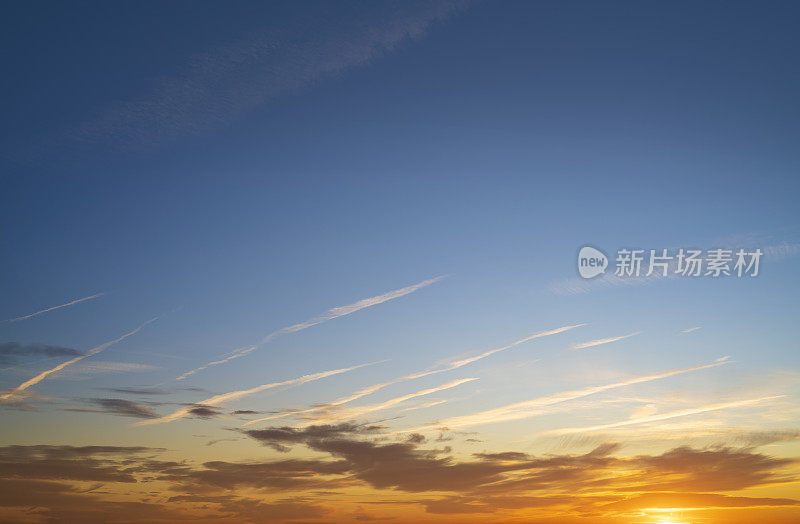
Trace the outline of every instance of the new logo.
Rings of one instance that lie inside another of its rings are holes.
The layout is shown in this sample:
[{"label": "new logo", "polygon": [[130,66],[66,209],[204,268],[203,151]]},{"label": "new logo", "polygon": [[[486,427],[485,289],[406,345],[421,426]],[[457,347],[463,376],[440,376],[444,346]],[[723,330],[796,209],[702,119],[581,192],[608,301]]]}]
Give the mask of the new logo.
[{"label": "new logo", "polygon": [[585,246],[580,249],[578,256],[578,271],[581,277],[585,279],[590,279],[605,272],[608,266],[608,259],[604,253],[590,246]]}]

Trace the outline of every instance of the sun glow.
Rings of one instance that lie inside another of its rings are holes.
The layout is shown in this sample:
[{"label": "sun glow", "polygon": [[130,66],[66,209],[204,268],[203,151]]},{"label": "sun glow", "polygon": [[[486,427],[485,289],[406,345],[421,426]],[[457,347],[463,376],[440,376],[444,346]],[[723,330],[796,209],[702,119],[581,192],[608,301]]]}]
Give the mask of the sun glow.
[{"label": "sun glow", "polygon": [[653,523],[656,524],[692,524],[687,521],[678,521],[671,518],[659,518],[658,520]]}]

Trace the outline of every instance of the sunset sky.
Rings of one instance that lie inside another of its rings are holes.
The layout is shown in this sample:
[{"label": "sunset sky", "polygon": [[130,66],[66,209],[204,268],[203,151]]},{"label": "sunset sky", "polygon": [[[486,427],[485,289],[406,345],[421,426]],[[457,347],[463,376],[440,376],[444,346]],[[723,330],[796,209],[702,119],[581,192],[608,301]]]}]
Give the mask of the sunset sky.
[{"label": "sunset sky", "polygon": [[[792,2],[584,2],[197,1],[9,2],[0,21],[4,70],[0,186],[0,523],[162,522],[283,523],[787,524],[800,522],[800,147],[800,6]],[[676,259],[659,275],[614,275],[615,258],[620,250],[700,250],[707,265],[714,249],[763,253],[757,275],[680,276]],[[577,257],[582,246],[593,246],[609,257],[609,270],[593,279],[580,278]]]}]

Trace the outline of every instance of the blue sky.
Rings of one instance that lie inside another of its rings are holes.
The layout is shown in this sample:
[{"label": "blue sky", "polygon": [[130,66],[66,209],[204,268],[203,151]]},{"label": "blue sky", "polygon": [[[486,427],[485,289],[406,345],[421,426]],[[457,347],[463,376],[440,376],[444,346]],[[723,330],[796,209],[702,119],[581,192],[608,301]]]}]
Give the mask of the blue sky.
[{"label": "blue sky", "polygon": [[[118,337],[157,315],[158,320],[94,358],[105,365],[47,379],[36,386],[37,395],[61,400],[28,399],[37,410],[3,410],[13,429],[8,444],[44,443],[56,422],[74,442],[93,443],[76,416],[108,438],[132,439],[128,419],[61,409],[97,396],[102,388],[155,387],[169,391],[175,404],[321,371],[387,360],[353,372],[236,404],[235,408],[259,410],[302,407],[463,354],[503,346],[532,332],[588,324],[508,351],[456,376],[425,377],[417,390],[467,376],[480,379],[452,390],[461,403],[433,414],[408,414],[408,427],[541,394],[676,368],[702,365],[728,355],[735,363],[675,381],[650,393],[719,400],[761,391],[796,399],[791,380],[773,377],[796,372],[800,226],[797,206],[800,127],[797,6],[789,2],[484,2],[466,3],[180,2],[14,4],[2,23],[4,123],[0,151],[1,318],[10,319],[100,292],[101,297],[18,322],[0,324],[0,343],[45,344],[85,351]],[[576,250],[589,243],[612,255],[619,248],[783,247],[783,255],[765,257],[757,279],[672,279],[632,286],[588,286],[585,293],[562,292],[576,278]],[[443,275],[444,279],[396,299],[273,340],[251,353],[177,383],[174,377],[328,310]],[[7,391],[61,360],[24,358],[0,368],[0,386]],[[575,426],[577,418],[547,421],[546,427],[509,426],[492,443],[499,448],[546,429]],[[217,421],[184,420],[177,429],[137,429],[152,447],[208,422],[225,435]],[[572,352],[570,344],[642,332],[594,351]],[[628,417],[610,411],[601,423]]]}]

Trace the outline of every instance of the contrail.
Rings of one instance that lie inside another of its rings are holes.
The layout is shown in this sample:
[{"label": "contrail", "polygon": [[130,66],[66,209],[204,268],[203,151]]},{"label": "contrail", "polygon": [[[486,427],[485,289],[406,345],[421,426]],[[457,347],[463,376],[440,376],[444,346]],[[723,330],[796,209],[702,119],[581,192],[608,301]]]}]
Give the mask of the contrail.
[{"label": "contrail", "polygon": [[59,371],[76,362],[99,353],[111,346],[138,332],[147,325],[155,321],[159,317],[154,317],[133,330],[115,339],[100,345],[88,351],[84,354],[62,363],[51,369],[47,370],[24,382],[19,386],[0,396],[0,402],[3,402],[45,379],[48,376]]},{"label": "contrail", "polygon": [[74,300],[64,304],[56,306],[41,310],[31,314],[15,318],[5,320],[4,322],[15,322],[24,320],[43,314],[47,312],[66,307],[85,301],[94,299],[102,296],[106,293],[99,293],[94,295]]},{"label": "contrail", "polygon": [[227,356],[221,359],[214,361],[208,363],[193,370],[184,373],[176,378],[176,380],[183,380],[189,376],[213,366],[225,363],[237,358],[247,355],[256,349],[256,346],[248,346],[248,347],[237,349]]},{"label": "contrail", "polygon": [[598,339],[582,343],[573,344],[572,349],[583,349],[596,346],[614,342],[641,334],[641,331],[625,335],[609,338]]},{"label": "contrail", "polygon": [[[370,365],[375,363],[368,363],[350,367],[305,375],[297,378],[279,382],[265,384],[250,389],[231,392],[213,396],[201,402],[196,403],[196,405],[215,406],[227,402],[251,395],[258,392],[283,386],[298,385],[346,372]],[[178,410],[169,415],[155,419],[142,421],[135,424],[136,426],[158,424],[172,421],[183,417],[191,412],[192,407],[186,407]]]},{"label": "contrail", "polygon": [[451,401],[453,399],[442,399],[444,400],[433,401],[425,403],[419,405],[401,409],[400,411],[410,411],[429,408],[434,406],[443,404]]},{"label": "contrail", "polygon": [[421,429],[439,426],[450,428],[456,428],[515,420],[543,414],[549,412],[545,409],[549,406],[576,399],[613,389],[670,377],[672,376],[728,364],[730,361],[722,360],[711,364],[682,368],[634,378],[619,382],[600,386],[596,386],[575,390],[571,390],[516,403],[469,415],[459,416],[446,419],[415,429]]},{"label": "contrail", "polygon": [[615,428],[630,425],[664,420],[679,417],[719,410],[733,408],[748,406],[785,397],[785,395],[778,395],[746,400],[714,404],[701,407],[674,411],[658,415],[633,419],[615,423],[594,426],[581,428],[568,428],[547,432],[550,434],[556,434],[561,435],[596,431]]},{"label": "contrail", "polygon": [[341,412],[335,413],[317,418],[300,425],[302,427],[313,425],[329,423],[334,421],[348,419],[355,419],[364,415],[389,408],[411,399],[427,395],[449,389],[471,381],[477,380],[477,378],[465,378],[454,380],[441,385],[391,399],[381,403],[365,406],[347,409]]},{"label": "contrail", "polygon": [[225,358],[211,362],[180,375],[176,380],[182,380],[196,373],[209,367],[225,363],[248,354],[263,346],[277,336],[288,333],[294,333],[336,318],[352,314],[362,309],[370,307],[407,295],[427,286],[446,278],[446,276],[438,276],[415,284],[379,295],[361,300],[352,304],[332,308],[318,316],[303,322],[282,328],[267,335],[258,343],[235,351]]},{"label": "contrail", "polygon": [[246,422],[244,426],[269,420],[324,410],[329,407],[345,404],[376,392],[386,387],[394,384],[456,369],[487,357],[498,352],[511,348],[533,339],[560,333],[585,325],[584,323],[576,325],[564,326],[556,329],[534,333],[506,345],[486,351],[476,356],[440,364],[441,367],[434,366],[424,371],[407,375],[385,382],[366,387],[350,395],[321,406],[317,406],[303,410],[297,410],[276,414]]}]

